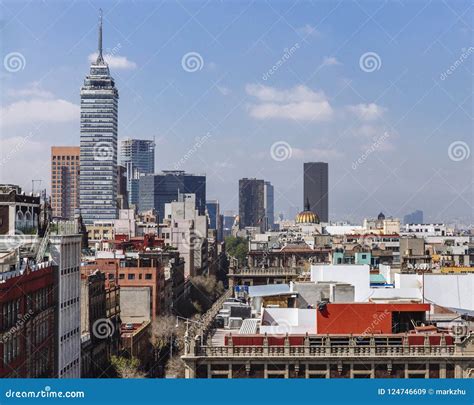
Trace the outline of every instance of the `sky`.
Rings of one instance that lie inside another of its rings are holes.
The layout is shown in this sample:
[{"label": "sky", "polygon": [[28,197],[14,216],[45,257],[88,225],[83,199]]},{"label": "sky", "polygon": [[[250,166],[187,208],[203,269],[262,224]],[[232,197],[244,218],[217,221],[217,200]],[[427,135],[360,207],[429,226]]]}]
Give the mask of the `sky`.
[{"label": "sky", "polygon": [[1,1],[0,6],[1,69],[0,78],[0,183],[16,183],[31,192],[33,178],[50,190],[50,146],[79,144],[79,91],[97,47],[98,9],[103,8],[105,57],[119,92],[119,138],[156,139],[156,171],[178,169],[207,175],[207,199],[219,199],[222,210],[238,210],[238,178],[255,177],[269,181],[275,186],[275,212],[292,213],[303,208],[303,162],[324,161],[329,163],[329,219],[355,222],[383,211],[387,216],[401,217],[419,208],[425,212],[425,222],[457,222],[473,224],[474,171],[472,81],[474,49],[472,25],[473,5],[468,1],[136,1],[38,1]]}]

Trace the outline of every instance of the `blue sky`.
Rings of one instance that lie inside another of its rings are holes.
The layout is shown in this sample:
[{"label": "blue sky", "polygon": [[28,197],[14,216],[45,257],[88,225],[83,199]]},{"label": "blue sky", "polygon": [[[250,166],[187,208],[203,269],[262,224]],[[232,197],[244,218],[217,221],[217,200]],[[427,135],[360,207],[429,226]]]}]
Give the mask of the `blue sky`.
[{"label": "blue sky", "polygon": [[[418,208],[424,210],[426,220],[472,222],[473,207],[472,104],[472,4],[467,1],[304,1],[163,2],[153,1],[44,1],[0,3],[2,41],[0,182],[19,183],[30,191],[32,179],[43,179],[49,189],[49,151],[51,146],[79,144],[79,89],[88,70],[90,55],[97,49],[97,17],[100,6],[104,11],[104,49],[119,91],[119,138],[134,137],[157,140],[156,163],[157,170],[177,168],[208,175],[208,198],[218,198],[224,211],[238,208],[238,178],[259,177],[274,183],[276,211],[287,214],[291,206],[302,208],[303,161],[328,161],[330,169],[330,219],[355,221],[381,212],[399,217]],[[192,52],[190,69],[186,67],[184,56]],[[7,61],[19,55],[19,67]],[[197,67],[191,64],[194,54]]]}]

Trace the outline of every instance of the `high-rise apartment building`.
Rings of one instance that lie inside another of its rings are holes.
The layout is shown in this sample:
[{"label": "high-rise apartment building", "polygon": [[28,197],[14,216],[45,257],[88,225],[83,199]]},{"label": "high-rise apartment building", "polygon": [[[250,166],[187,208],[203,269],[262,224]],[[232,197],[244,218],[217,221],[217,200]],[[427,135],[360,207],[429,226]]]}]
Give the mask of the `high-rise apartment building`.
[{"label": "high-rise apartment building", "polygon": [[164,212],[165,204],[177,201],[179,193],[191,193],[196,195],[196,208],[200,215],[205,215],[206,201],[206,176],[200,175],[189,174],[182,171],[164,171],[160,174],[141,176],[139,180],[139,209],[141,212],[153,209],[158,213],[160,221],[164,218]]},{"label": "high-rise apartment building", "polygon": [[80,378],[81,342],[81,334],[80,327],[81,323],[80,310],[80,278],[81,256],[81,236],[78,232],[76,222],[71,222],[63,224],[57,224],[50,233],[49,237],[50,255],[52,262],[56,266],[55,277],[56,312],[56,342],[55,365],[56,378]]},{"label": "high-rise apartment building", "polygon": [[80,165],[80,146],[53,146],[51,149],[51,201],[53,216],[68,219],[74,219],[75,209],[79,207],[79,187]]},{"label": "high-rise apartment building", "polygon": [[328,214],[328,163],[322,162],[309,162],[304,164],[304,185],[303,206],[309,204],[310,210],[318,216],[321,222],[328,222],[329,215]]},{"label": "high-rise apartment building", "polygon": [[153,174],[155,171],[155,142],[152,140],[130,139],[121,140],[120,147],[120,164],[126,167],[127,187],[129,203],[137,205],[139,201],[138,193],[139,191],[139,185],[138,183],[140,175],[147,174]]},{"label": "high-rise apartment building", "polygon": [[263,230],[265,227],[265,184],[264,180],[244,178],[239,180],[239,225],[241,229],[248,227],[259,227]]},{"label": "high-rise apartment building", "polygon": [[269,181],[265,181],[264,186],[264,193],[265,215],[265,224],[266,230],[272,230],[274,226],[274,187]]},{"label": "high-rise apartment building", "polygon": [[89,226],[96,220],[112,220],[117,218],[117,142],[118,120],[118,91],[115,86],[114,80],[110,75],[109,68],[103,57],[102,48],[102,18],[101,16],[99,26],[98,55],[96,61],[91,64],[90,73],[86,77],[80,93],[81,97],[80,184],[80,207],[84,223]]}]

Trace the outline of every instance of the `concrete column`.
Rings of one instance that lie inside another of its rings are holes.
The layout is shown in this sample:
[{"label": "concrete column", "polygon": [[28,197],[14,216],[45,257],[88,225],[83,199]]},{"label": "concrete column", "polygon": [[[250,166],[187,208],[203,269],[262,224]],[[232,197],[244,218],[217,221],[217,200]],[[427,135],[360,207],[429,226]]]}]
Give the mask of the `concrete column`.
[{"label": "concrete column", "polygon": [[404,378],[408,378],[408,363],[405,362],[404,365]]},{"label": "concrete column", "polygon": [[195,364],[193,361],[192,365],[187,364],[185,370],[185,378],[190,379],[196,378],[195,377]]},{"label": "concrete column", "polygon": [[228,368],[228,378],[232,378],[232,365],[233,364],[229,363]]},{"label": "concrete column", "polygon": [[439,366],[439,378],[441,378],[445,379],[446,377],[446,362],[441,362]]},{"label": "concrete column", "polygon": [[454,377],[457,378],[462,378],[463,376],[463,368],[461,364],[460,363],[456,363],[455,366],[455,373]]}]

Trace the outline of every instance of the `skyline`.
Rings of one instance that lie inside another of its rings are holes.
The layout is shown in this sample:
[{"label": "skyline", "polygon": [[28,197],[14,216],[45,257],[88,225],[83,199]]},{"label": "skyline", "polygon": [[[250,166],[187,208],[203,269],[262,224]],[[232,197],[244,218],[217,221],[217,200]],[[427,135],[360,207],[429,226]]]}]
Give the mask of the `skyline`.
[{"label": "skyline", "polygon": [[[104,7],[104,55],[120,94],[118,138],[154,139],[156,143],[155,171],[179,169],[194,173],[206,172],[208,189],[207,199],[219,199],[222,211],[238,209],[238,179],[246,177],[262,178],[275,186],[275,213],[288,212],[288,206],[303,207],[303,162],[320,161],[329,162],[330,220],[356,220],[382,212],[399,217],[420,208],[429,222],[442,222],[459,218],[472,222],[472,126],[468,109],[473,97],[466,86],[472,67],[469,27],[464,20],[469,3],[420,2],[416,4],[352,3],[344,8],[324,2],[270,5],[243,3],[211,7],[206,3],[120,5],[110,2],[48,5],[47,9],[32,5],[26,9],[9,2],[1,5],[4,15],[1,34],[9,40],[2,72],[2,105],[0,182],[19,183],[26,191],[31,188],[31,179],[42,179],[49,192],[49,153],[51,146],[79,145],[79,87],[96,48],[98,7]],[[6,55],[18,52],[23,68],[7,70]],[[413,10],[413,21],[403,21],[408,9]],[[43,30],[35,24],[47,21]],[[251,16],[262,20],[257,24]],[[23,170],[27,162],[31,170]]]}]

